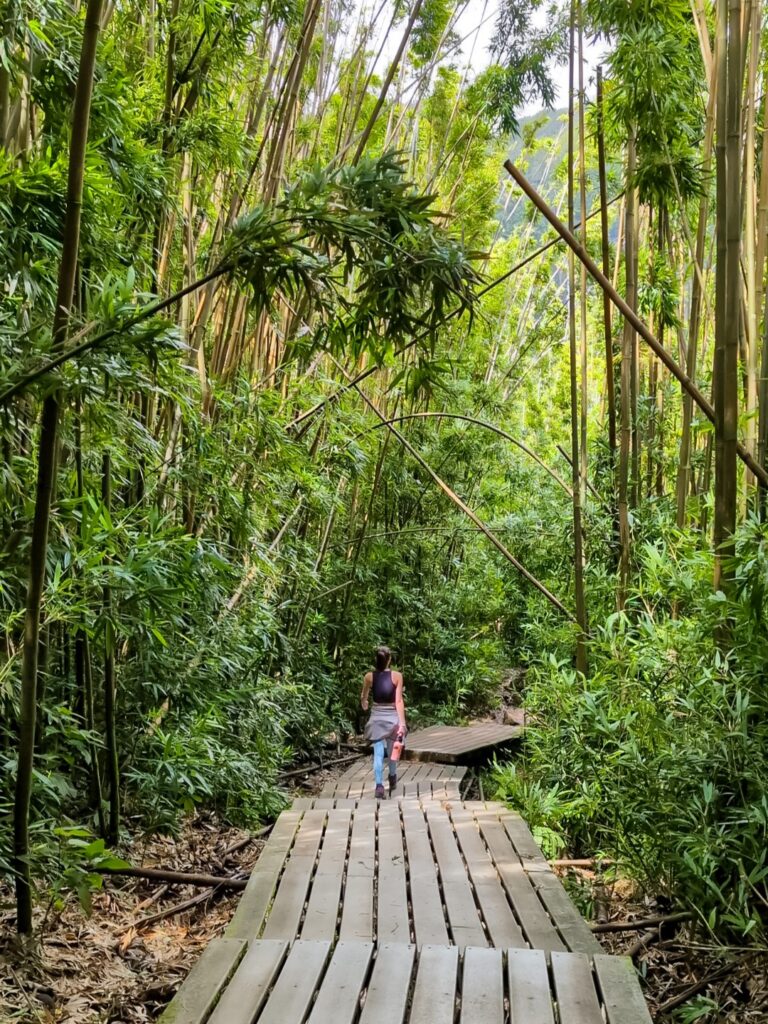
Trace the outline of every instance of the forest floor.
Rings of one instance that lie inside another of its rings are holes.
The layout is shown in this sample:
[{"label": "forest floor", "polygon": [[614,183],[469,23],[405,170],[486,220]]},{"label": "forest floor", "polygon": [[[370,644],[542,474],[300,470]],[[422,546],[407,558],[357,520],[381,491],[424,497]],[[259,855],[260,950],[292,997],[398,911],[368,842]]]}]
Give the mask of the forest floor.
[{"label": "forest floor", "polygon": [[[184,886],[166,886],[141,880],[110,878],[94,896],[91,916],[86,915],[73,894],[64,900],[62,908],[48,911],[42,944],[32,954],[20,952],[13,936],[12,892],[0,890],[0,1024],[142,1024],[156,1019],[208,942],[224,931],[237,905],[239,893],[219,894]],[[732,954],[687,943],[684,931],[669,933],[634,957],[645,979],[645,991],[655,1020],[701,1024],[768,1024],[768,960],[746,950]],[[203,814],[187,820],[177,838],[159,837],[134,842],[123,854],[134,864],[225,875],[250,872],[265,842]],[[609,920],[642,919],[668,910],[640,893],[629,883],[620,880],[602,891]],[[594,903],[595,874],[587,869],[563,869],[564,882],[580,906]],[[663,1006],[709,976],[715,976],[696,996],[698,1002],[678,1016],[658,1012]],[[294,795],[312,794],[346,767],[342,764],[301,776]],[[627,953],[637,941],[638,931],[599,935],[608,953]],[[200,898],[195,906],[172,913],[193,897]],[[477,799],[474,779],[467,796]]]}]

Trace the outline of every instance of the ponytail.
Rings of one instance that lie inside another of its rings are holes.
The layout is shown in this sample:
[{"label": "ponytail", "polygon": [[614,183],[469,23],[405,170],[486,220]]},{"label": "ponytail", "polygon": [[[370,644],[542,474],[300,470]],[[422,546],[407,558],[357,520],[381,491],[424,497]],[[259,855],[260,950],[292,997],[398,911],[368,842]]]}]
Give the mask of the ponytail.
[{"label": "ponytail", "polygon": [[376,670],[381,671],[386,670],[391,661],[392,655],[390,648],[386,646],[381,646],[376,652]]}]

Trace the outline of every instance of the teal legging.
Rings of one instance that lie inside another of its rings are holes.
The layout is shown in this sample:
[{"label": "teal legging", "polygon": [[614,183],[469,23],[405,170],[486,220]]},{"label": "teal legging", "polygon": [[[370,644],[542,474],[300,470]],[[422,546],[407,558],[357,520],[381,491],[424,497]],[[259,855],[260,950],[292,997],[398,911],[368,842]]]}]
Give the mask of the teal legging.
[{"label": "teal legging", "polygon": [[[375,782],[377,786],[383,785],[383,770],[385,751],[388,759],[390,760],[394,739],[388,739],[386,740],[380,740],[373,743],[373,762]],[[389,761],[389,771],[390,775],[396,774],[396,765]]]}]

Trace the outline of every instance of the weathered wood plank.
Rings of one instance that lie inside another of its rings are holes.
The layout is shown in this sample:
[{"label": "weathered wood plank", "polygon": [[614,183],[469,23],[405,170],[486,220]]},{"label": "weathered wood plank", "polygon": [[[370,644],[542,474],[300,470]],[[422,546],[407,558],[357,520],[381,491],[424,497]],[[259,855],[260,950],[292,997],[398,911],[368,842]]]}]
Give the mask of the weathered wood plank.
[{"label": "weathered wood plank", "polygon": [[454,807],[451,812],[455,832],[470,874],[477,901],[481,908],[485,926],[494,946],[521,948],[527,944],[506,897],[497,873],[478,831],[474,818],[460,807]]},{"label": "weathered wood plank", "polygon": [[263,924],[280,876],[301,820],[302,812],[290,810],[280,815],[248,881],[235,913],[225,933],[229,937],[249,940],[258,936]]},{"label": "weathered wood plank", "polygon": [[548,951],[557,950],[564,951],[566,947],[536,894],[510,842],[507,834],[497,819],[483,811],[477,815],[479,825],[500,877],[515,911],[516,916],[531,947]]},{"label": "weathered wood plank", "polygon": [[288,941],[264,940],[254,940],[239,965],[207,1024],[253,1024],[263,1005],[270,988],[284,961],[289,945]]},{"label": "weathered wood plank", "polygon": [[169,1005],[160,1017],[161,1024],[204,1024],[237,966],[246,949],[246,943],[239,939],[224,937],[211,940]]},{"label": "weathered wood plank", "polygon": [[552,872],[537,871],[531,873],[529,877],[538,895],[556,926],[567,948],[573,952],[593,955],[602,951],[600,944],[589,928],[568,896],[556,875]]},{"label": "weathered wood plank", "polygon": [[525,821],[518,815],[505,810],[500,813],[499,817],[507,832],[514,847],[526,870],[540,869],[550,871],[551,869],[548,862],[541,851]]},{"label": "weathered wood plank", "polygon": [[330,949],[330,942],[307,942],[297,941],[293,945],[257,1024],[293,1024],[304,1020],[309,1010],[320,979],[324,970]]},{"label": "weathered wood plank", "polygon": [[598,982],[607,1017],[608,1024],[651,1024],[651,1016],[640,986],[634,966],[629,958],[602,954],[594,956],[594,964]]},{"label": "weathered wood plank", "polygon": [[379,943],[392,942],[408,943],[411,939],[408,912],[408,902],[405,869],[405,859],[399,809],[398,803],[380,803],[378,813],[378,885],[376,911],[376,932]]},{"label": "weathered wood plank", "polygon": [[403,807],[403,820],[409,871],[411,900],[414,923],[415,941],[418,947],[425,944],[447,945],[449,941],[437,875],[437,870],[423,812],[418,806],[411,804]]},{"label": "weathered wood plank", "polygon": [[545,953],[540,950],[509,949],[507,953],[507,965],[510,1011],[510,1024],[554,1024],[555,1020],[552,996]]},{"label": "weathered wood plank", "polygon": [[459,951],[456,946],[436,946],[426,945],[421,947],[418,960],[418,967],[408,1024],[453,1024],[454,1020]]},{"label": "weathered wood plank", "polygon": [[502,953],[501,949],[481,948],[468,948],[465,953],[462,977],[461,1024],[504,1024],[504,994]]},{"label": "weathered wood plank", "polygon": [[585,955],[577,953],[555,953],[551,955],[552,972],[560,1019],[560,1024],[603,1024],[603,1019],[594,984],[590,962]]},{"label": "weathered wood plank", "polygon": [[354,813],[340,929],[340,940],[372,940],[374,936],[374,880],[376,831],[375,804],[360,804]]},{"label": "weathered wood plank", "polygon": [[438,864],[451,935],[456,945],[463,947],[468,945],[481,947],[489,945],[475,901],[466,868],[460,852],[450,819],[444,809],[431,805],[426,812],[431,838]]},{"label": "weathered wood plank", "polygon": [[353,1024],[358,1010],[360,995],[365,983],[373,950],[373,943],[350,943],[341,941],[337,944],[307,1024]]},{"label": "weathered wood plank", "polygon": [[301,932],[301,938],[307,940],[318,939],[334,941],[339,910],[342,882],[349,840],[351,814],[350,810],[330,810],[317,866]]},{"label": "weathered wood plank", "polygon": [[326,818],[326,811],[312,810],[304,814],[296,839],[263,931],[263,938],[280,938],[293,939],[297,934]]},{"label": "weathered wood plank", "polygon": [[415,946],[398,943],[380,944],[359,1024],[403,1024],[405,1015],[415,954]]}]

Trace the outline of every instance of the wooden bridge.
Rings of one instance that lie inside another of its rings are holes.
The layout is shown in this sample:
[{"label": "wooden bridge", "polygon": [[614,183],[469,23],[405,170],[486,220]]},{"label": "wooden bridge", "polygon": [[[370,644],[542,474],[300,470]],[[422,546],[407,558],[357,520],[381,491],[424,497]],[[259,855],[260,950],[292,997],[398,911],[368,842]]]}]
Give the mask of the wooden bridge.
[{"label": "wooden bridge", "polygon": [[370,761],[357,763],[318,797],[299,800],[279,817],[224,937],[212,941],[161,1018],[164,1024],[586,1024],[650,1024],[650,1017],[630,960],[605,955],[539,849],[523,819],[499,803],[461,802],[458,791],[465,767],[419,762],[402,765],[397,798],[376,802],[370,782]]}]

